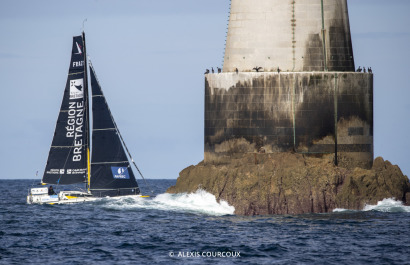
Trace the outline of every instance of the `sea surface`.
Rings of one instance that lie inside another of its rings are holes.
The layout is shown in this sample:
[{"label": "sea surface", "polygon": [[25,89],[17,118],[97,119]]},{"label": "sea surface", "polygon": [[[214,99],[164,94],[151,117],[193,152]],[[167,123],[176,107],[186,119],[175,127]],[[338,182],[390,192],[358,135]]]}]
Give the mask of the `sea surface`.
[{"label": "sea surface", "polygon": [[[410,208],[390,199],[383,200],[377,205],[369,205],[362,211],[348,211],[340,209],[328,214],[279,215],[250,217],[238,216],[233,215],[234,208],[224,202],[218,203],[213,195],[200,190],[192,194],[163,194],[168,187],[175,184],[176,180],[147,180],[157,196],[153,198],[105,198],[94,202],[66,205],[26,205],[26,197],[28,189],[36,180],[0,180],[0,264],[410,264]],[[149,189],[141,184],[142,191],[149,195]]]}]

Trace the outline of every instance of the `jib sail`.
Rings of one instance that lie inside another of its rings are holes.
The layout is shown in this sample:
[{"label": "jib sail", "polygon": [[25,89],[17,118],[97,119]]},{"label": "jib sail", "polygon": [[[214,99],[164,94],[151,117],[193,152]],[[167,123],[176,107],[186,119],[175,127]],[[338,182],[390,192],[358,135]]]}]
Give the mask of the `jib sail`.
[{"label": "jib sail", "polygon": [[85,48],[84,36],[75,36],[73,40],[72,52],[71,59],[67,81],[61,106],[56,125],[55,131],[42,181],[43,183],[56,184],[70,184],[82,182],[86,181],[87,168],[88,130],[88,98],[88,92],[86,75]]},{"label": "jib sail", "polygon": [[139,194],[139,189],[133,172],[123,146],[118,129],[113,118],[95,74],[94,70],[90,63],[90,72],[91,80],[93,119],[92,142],[92,152],[91,169],[92,175],[90,183],[90,189],[93,194],[97,196],[113,196],[133,194]]}]

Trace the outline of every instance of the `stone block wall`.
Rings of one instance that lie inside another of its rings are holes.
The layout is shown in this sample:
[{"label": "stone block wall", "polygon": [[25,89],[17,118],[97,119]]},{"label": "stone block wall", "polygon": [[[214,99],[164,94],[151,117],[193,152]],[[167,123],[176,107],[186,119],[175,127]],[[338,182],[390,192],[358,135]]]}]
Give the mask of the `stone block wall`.
[{"label": "stone block wall", "polygon": [[231,73],[211,74],[205,75],[205,162],[217,162],[236,155],[246,153],[268,153],[292,151],[312,155],[332,155],[337,151],[339,161],[353,166],[370,167],[373,160],[373,75],[368,73],[340,72],[267,72],[263,73]]}]

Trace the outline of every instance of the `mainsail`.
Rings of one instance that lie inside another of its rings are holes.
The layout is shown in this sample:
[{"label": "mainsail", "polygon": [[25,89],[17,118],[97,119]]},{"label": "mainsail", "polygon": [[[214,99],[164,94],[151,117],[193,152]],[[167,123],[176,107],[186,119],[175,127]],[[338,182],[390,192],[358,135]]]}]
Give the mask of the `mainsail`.
[{"label": "mainsail", "polygon": [[90,189],[93,195],[98,196],[114,196],[134,194],[139,194],[139,188],[132,170],[127,156],[124,150],[123,144],[117,127],[97,79],[94,70],[90,63],[90,72],[91,80],[93,119],[92,142],[92,153],[91,168],[92,176],[90,182]]},{"label": "mainsail", "polygon": [[86,180],[87,171],[88,149],[88,92],[86,68],[85,57],[86,59],[84,35],[73,37],[73,42],[71,59],[67,81],[54,135],[42,181],[43,183],[56,184],[70,184],[82,182]]}]

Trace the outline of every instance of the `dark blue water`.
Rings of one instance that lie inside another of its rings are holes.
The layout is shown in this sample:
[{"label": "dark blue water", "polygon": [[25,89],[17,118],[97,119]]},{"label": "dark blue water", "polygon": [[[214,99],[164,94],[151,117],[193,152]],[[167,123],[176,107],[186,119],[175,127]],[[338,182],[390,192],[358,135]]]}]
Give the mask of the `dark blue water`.
[{"label": "dark blue water", "polygon": [[[219,205],[211,195],[204,192],[199,192],[192,195],[161,195],[154,199],[104,199],[96,202],[68,205],[26,205],[26,193],[33,180],[0,180],[0,264],[219,264],[410,264],[410,218],[409,207],[385,203],[369,211],[348,212],[344,211],[327,214],[316,214],[277,216],[243,217],[226,214],[233,210],[227,205]],[[176,180],[148,180],[157,194],[163,193]]]}]

